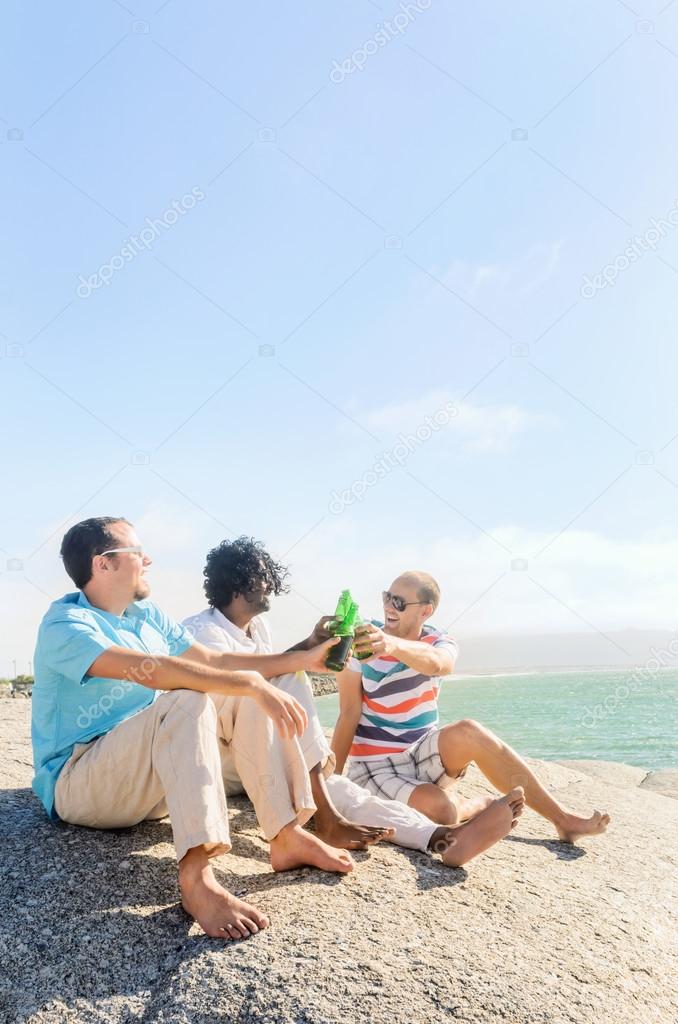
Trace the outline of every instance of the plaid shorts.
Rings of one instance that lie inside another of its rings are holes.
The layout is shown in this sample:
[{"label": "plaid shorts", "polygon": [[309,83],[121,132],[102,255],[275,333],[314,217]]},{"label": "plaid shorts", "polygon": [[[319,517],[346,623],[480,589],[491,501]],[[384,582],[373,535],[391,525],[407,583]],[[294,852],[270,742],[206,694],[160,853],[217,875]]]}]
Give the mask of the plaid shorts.
[{"label": "plaid shorts", "polygon": [[445,788],[453,783],[453,778],[447,775],[443,766],[438,749],[439,729],[432,729],[407,749],[378,760],[349,760],[347,768],[348,778],[377,796],[388,799],[397,800],[406,804],[417,786],[429,783]]}]

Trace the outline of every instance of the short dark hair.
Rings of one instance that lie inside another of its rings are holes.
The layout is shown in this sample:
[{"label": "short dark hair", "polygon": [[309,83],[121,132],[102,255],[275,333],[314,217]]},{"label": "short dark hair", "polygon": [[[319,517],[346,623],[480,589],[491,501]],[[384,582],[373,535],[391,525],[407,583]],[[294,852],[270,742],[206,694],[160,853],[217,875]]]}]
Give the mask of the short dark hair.
[{"label": "short dark hair", "polygon": [[123,517],[93,517],[72,526],[63,537],[60,552],[66,571],[75,585],[81,590],[92,578],[92,558],[119,543],[110,530],[112,524],[129,522]]},{"label": "short dark hair", "polygon": [[434,612],[437,608],[440,600],[440,589],[436,580],[426,574],[426,575],[419,588],[418,594],[419,600],[432,605]]},{"label": "short dark hair", "polygon": [[418,570],[410,570],[401,574],[400,578],[417,587],[417,596],[419,601],[433,606],[434,612],[437,608],[440,600],[440,588],[436,580],[428,573]]},{"label": "short dark hair", "polygon": [[274,560],[261,544],[250,537],[242,536],[233,541],[223,541],[216,547],[209,551],[203,573],[204,578],[203,587],[210,606],[220,608],[228,606],[235,596],[246,593],[262,585],[267,585],[272,593],[276,595],[287,592],[289,588],[286,584],[287,568]]}]

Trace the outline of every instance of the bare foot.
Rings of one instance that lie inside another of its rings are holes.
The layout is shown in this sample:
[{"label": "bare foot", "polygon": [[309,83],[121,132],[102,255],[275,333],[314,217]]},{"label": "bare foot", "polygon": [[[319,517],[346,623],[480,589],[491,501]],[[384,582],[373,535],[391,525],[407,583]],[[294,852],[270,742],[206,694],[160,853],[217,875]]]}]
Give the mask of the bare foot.
[{"label": "bare foot", "polygon": [[[431,848],[434,852],[440,853],[445,864],[452,867],[459,867],[486,850],[508,834],[515,825],[524,808],[524,791],[522,787],[516,787],[503,797],[492,801],[489,806],[470,821],[449,829],[436,830]],[[443,832],[442,836],[437,836],[437,832]]]},{"label": "bare foot", "polygon": [[317,812],[314,817],[315,831],[317,837],[332,847],[359,850],[364,850],[369,845],[392,838],[395,833],[395,829],[360,825],[352,823],[339,815],[321,816]]},{"label": "bare foot", "polygon": [[467,821],[475,817],[492,804],[495,798],[489,795],[466,799],[455,797],[455,802],[458,809],[460,823]]},{"label": "bare foot", "polygon": [[566,812],[561,822],[556,824],[559,837],[561,841],[574,844],[581,837],[601,834],[605,832],[610,821],[610,814],[595,811],[588,819]]},{"label": "bare foot", "polygon": [[179,867],[179,882],[183,906],[186,912],[196,920],[208,936],[229,939],[247,938],[270,925],[269,919],[254,907],[231,894],[217,882],[206,854],[201,848],[193,848],[181,861]]},{"label": "bare foot", "polygon": [[313,866],[325,871],[347,873],[353,870],[354,862],[349,853],[344,850],[337,850],[317,837],[303,830],[295,821],[283,828],[270,843],[270,862],[274,871],[283,871],[305,866]]}]

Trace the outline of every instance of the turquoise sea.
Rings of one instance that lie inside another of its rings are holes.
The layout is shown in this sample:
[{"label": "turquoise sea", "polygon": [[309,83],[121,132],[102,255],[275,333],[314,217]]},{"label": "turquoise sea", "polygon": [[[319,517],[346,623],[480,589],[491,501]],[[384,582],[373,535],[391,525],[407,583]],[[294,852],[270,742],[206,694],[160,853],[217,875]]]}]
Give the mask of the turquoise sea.
[{"label": "turquoise sea", "polygon": [[[595,759],[621,762],[650,769],[678,768],[678,670],[664,670],[653,673],[641,670],[583,670],[450,678],[443,683],[440,700],[440,717],[443,724],[463,718],[474,718],[493,730],[522,754],[546,760]],[[332,695],[317,699],[321,723],[331,729],[336,719],[339,697]]]}]

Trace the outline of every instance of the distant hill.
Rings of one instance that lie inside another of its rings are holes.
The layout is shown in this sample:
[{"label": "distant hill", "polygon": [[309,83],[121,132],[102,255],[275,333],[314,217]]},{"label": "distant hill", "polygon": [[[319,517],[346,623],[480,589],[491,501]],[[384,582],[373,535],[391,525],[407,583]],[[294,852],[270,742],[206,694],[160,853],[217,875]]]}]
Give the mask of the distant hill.
[{"label": "distant hill", "polygon": [[647,663],[649,659],[658,658],[662,666],[678,668],[678,633],[662,630],[642,630],[628,629],[604,634],[591,632],[552,634],[493,635],[469,637],[458,635],[460,654],[457,666],[459,672],[479,672],[526,669],[584,667],[615,667],[624,668]]}]

